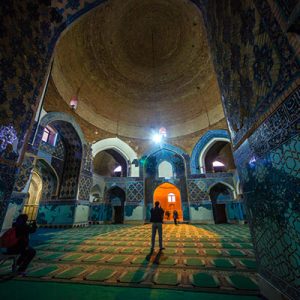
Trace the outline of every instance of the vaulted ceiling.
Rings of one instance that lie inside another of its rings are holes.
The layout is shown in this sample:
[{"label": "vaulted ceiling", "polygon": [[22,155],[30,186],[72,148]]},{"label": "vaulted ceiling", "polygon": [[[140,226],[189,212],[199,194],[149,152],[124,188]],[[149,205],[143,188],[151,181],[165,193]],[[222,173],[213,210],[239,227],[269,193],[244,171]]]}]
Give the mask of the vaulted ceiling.
[{"label": "vaulted ceiling", "polygon": [[73,95],[78,94],[79,102],[76,114],[86,121],[104,132],[132,138],[147,139],[153,128],[166,127],[170,138],[194,133],[220,121],[224,118],[219,90],[207,40],[206,31],[200,11],[191,1],[173,0],[110,0],[81,18],[66,31],[62,35],[56,48],[52,73],[51,89],[55,91],[56,99],[47,94],[46,101],[55,101],[59,111],[60,100],[68,104]]}]

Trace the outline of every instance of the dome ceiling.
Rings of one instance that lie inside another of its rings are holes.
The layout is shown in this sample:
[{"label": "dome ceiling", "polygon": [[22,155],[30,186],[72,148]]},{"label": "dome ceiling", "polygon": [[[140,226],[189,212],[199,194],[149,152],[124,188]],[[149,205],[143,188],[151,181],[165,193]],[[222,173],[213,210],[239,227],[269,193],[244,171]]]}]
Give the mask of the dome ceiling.
[{"label": "dome ceiling", "polygon": [[224,118],[216,77],[213,67],[202,17],[198,8],[189,1],[175,0],[111,0],[82,17],[63,34],[57,45],[52,73],[53,81],[60,96],[68,103],[73,95],[78,93],[79,103],[76,113],[93,125],[108,132],[134,138],[148,138],[152,128],[167,127],[169,137],[177,137],[198,131]]}]

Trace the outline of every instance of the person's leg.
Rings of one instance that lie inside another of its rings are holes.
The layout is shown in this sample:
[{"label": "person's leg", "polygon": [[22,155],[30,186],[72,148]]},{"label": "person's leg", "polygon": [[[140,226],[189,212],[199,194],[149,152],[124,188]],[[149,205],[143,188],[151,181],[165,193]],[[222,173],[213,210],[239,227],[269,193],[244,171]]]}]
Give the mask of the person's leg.
[{"label": "person's leg", "polygon": [[163,249],[162,233],[162,223],[158,223],[157,225],[159,238],[159,245],[160,249]]},{"label": "person's leg", "polygon": [[21,259],[18,260],[19,264],[19,268],[18,271],[20,272],[24,272],[27,268],[29,264],[36,254],[36,252],[33,248],[29,247],[28,249],[24,250],[20,257]]},{"label": "person's leg", "polygon": [[155,246],[156,228],[157,229],[156,223],[152,223],[152,232],[151,245],[151,249],[153,250]]}]

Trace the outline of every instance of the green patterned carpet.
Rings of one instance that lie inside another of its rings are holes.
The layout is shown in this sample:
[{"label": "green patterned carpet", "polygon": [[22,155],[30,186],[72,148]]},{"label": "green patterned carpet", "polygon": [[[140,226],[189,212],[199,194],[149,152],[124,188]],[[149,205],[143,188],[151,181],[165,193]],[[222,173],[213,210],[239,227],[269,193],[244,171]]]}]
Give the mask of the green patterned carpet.
[{"label": "green patterned carpet", "polygon": [[[37,234],[32,236],[32,242],[37,252],[37,256],[30,266],[27,276],[18,280],[31,280],[74,283],[83,283],[97,285],[132,287],[155,288],[164,288],[195,292],[205,292],[222,293],[234,295],[259,295],[257,284],[255,260],[248,227],[243,225],[181,225],[165,224],[163,230],[165,250],[161,253],[155,252],[149,257],[151,230],[151,225],[132,226],[128,225],[95,225],[88,228],[82,228],[63,230],[39,230]],[[0,267],[0,275],[4,278],[9,274],[9,265],[5,264]]]}]

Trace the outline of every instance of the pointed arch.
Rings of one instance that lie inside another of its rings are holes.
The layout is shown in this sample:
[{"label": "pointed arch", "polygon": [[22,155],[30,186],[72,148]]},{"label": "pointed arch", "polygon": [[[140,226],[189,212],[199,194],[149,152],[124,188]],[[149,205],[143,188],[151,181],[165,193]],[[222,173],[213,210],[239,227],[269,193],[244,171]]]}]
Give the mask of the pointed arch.
[{"label": "pointed arch", "polygon": [[182,156],[185,159],[189,158],[189,156],[185,151],[178,147],[170,144],[165,143],[161,145],[156,145],[153,147],[148,151],[143,154],[143,157],[147,157],[159,151],[164,149],[170,151],[171,151],[177,154]]},{"label": "pointed arch", "polygon": [[161,206],[164,210],[165,212],[164,219],[167,220],[172,220],[173,218],[173,211],[177,211],[179,218],[179,220],[183,220],[182,202],[180,189],[175,185],[168,182],[164,182],[157,186],[153,192],[153,206],[156,201],[159,201]]},{"label": "pointed arch", "polygon": [[[53,179],[54,180],[52,184],[54,185],[52,193],[52,195],[58,196],[60,184],[61,182],[59,177],[56,171],[53,167],[48,161],[43,158],[38,158],[34,169],[36,173],[38,173],[41,177],[44,184],[44,181],[49,181],[49,175],[51,175]],[[45,191],[47,190],[43,189],[43,195],[47,192]],[[40,200],[48,200],[46,199],[40,198],[42,199]]]},{"label": "pointed arch", "polygon": [[165,160],[158,165],[158,177],[171,178],[172,178],[174,174],[173,171],[173,167],[171,163]]},{"label": "pointed arch", "polygon": [[127,162],[128,160],[131,167],[130,166],[130,171],[129,176],[132,177],[138,177],[139,175],[139,166],[137,166],[132,162],[136,160],[137,160],[138,157],[136,152],[126,143],[120,139],[116,137],[117,138],[109,138],[98,141],[92,145],[92,153],[94,158],[99,152],[110,149],[112,149],[116,151],[123,156],[126,160]]},{"label": "pointed arch", "polygon": [[77,134],[81,142],[81,146],[83,146],[87,144],[83,133],[80,127],[76,121],[71,115],[61,112],[50,112],[43,116],[43,117],[40,122],[40,126],[45,127],[50,124],[54,122],[57,122],[62,121],[68,123],[73,127]]},{"label": "pointed arch", "polygon": [[231,139],[229,133],[225,130],[209,130],[201,137],[194,147],[192,152],[191,159],[191,172],[192,174],[196,174],[205,173],[205,156],[206,154],[213,144],[219,141],[224,141],[230,143],[231,143]]},{"label": "pointed arch", "polygon": [[215,186],[219,184],[225,185],[226,186],[230,189],[233,194],[234,199],[236,199],[237,193],[236,195],[236,191],[234,187],[228,183],[223,181],[217,181],[215,182],[207,188],[207,192],[209,195],[210,190]]}]

